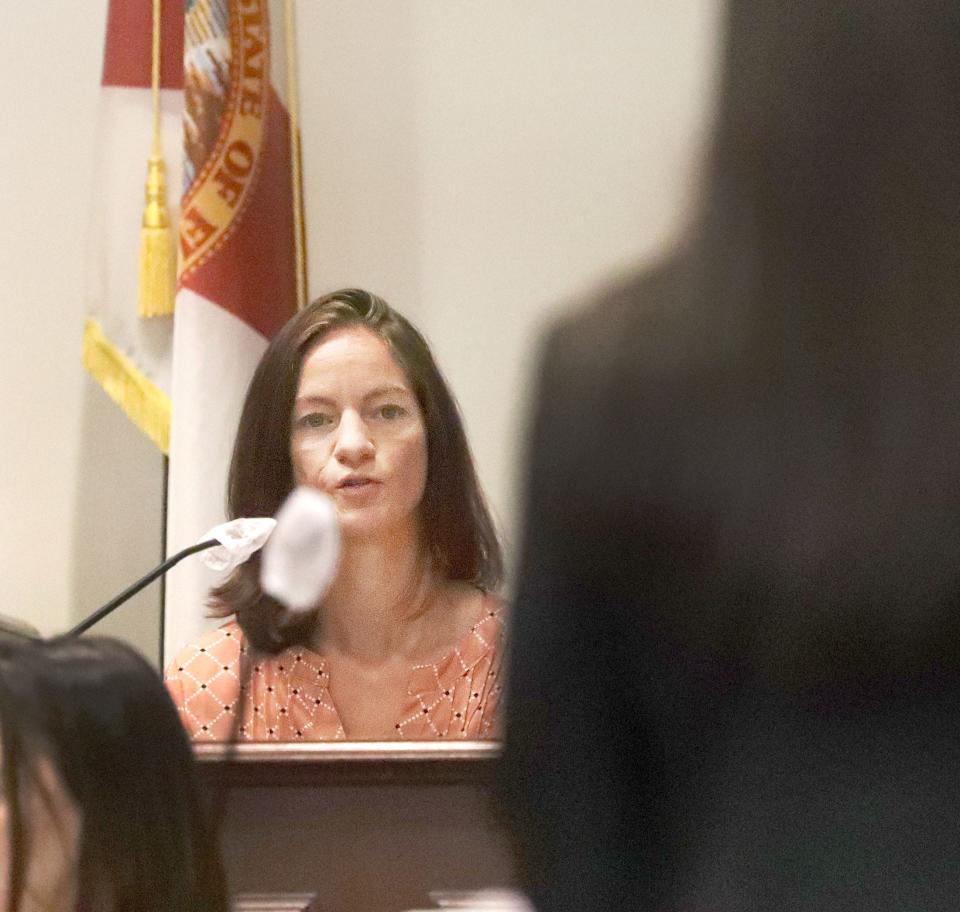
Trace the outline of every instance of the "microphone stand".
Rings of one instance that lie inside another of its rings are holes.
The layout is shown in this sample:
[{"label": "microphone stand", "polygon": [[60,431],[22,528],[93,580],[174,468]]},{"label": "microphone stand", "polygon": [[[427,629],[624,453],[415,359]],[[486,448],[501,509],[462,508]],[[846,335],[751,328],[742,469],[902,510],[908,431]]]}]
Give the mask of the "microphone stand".
[{"label": "microphone stand", "polygon": [[68,631],[64,636],[76,636],[84,632],[170,569],[186,557],[221,544],[217,539],[210,539],[186,548],[170,557]]}]

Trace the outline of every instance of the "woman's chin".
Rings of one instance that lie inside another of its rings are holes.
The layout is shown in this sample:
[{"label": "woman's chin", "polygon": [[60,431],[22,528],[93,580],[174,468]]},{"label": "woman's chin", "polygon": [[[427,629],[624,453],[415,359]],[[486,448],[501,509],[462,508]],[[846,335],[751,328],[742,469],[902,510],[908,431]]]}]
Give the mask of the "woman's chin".
[{"label": "woman's chin", "polygon": [[358,510],[338,508],[338,516],[342,538],[345,542],[349,541],[379,538],[383,535],[385,528],[382,516],[374,515],[374,511],[364,510]]},{"label": "woman's chin", "polygon": [[379,511],[341,510],[338,513],[341,535],[344,545],[367,543],[378,543],[388,544],[409,540],[411,535],[416,536],[416,524],[408,518],[399,520],[393,516],[384,516]]}]

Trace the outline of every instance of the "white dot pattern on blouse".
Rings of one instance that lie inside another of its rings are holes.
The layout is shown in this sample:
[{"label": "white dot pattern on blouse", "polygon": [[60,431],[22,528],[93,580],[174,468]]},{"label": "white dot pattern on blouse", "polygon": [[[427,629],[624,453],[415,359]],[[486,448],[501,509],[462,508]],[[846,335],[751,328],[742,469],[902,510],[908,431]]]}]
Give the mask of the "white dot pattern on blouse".
[{"label": "white dot pattern on blouse", "polygon": [[[503,623],[500,607],[489,608],[451,652],[437,662],[418,664],[411,669],[407,703],[394,728],[397,739],[434,740],[497,737],[497,710],[500,702]],[[292,647],[273,657],[258,658],[251,670],[238,737],[242,740],[269,741],[306,741],[345,740],[346,736],[329,688],[329,676],[323,657],[301,647]],[[241,670],[250,660],[240,627],[233,620],[185,648],[168,668],[165,681],[190,736],[196,741],[222,741],[231,737],[239,702]]]}]

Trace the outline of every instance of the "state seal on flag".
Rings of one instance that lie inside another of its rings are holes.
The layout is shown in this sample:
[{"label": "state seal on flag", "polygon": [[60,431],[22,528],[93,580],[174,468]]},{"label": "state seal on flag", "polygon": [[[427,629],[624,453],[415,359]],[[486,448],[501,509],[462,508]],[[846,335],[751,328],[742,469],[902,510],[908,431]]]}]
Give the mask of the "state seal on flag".
[{"label": "state seal on flag", "polygon": [[191,39],[184,62],[186,189],[183,201],[179,232],[180,274],[181,281],[208,259],[228,239],[239,222],[256,182],[263,147],[270,84],[268,0],[242,0],[230,4],[225,0],[196,0],[188,5],[185,28]]}]

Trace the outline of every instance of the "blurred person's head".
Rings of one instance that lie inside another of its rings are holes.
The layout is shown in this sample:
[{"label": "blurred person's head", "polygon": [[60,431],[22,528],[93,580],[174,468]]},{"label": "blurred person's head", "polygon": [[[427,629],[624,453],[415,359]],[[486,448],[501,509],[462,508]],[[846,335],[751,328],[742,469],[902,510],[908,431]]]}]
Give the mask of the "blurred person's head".
[{"label": "blurred person's head", "polygon": [[754,320],[770,314],[756,329],[778,357],[785,347],[818,358],[851,350],[859,360],[904,356],[901,329],[917,335],[925,322],[918,314],[937,312],[958,329],[953,292],[960,270],[956,250],[960,196],[958,84],[952,77],[960,57],[957,3],[947,0],[925,2],[866,0],[838,3],[822,0],[790,5],[773,0],[730,0],[720,90],[700,231],[707,255],[723,266],[726,278],[711,273],[709,291],[751,301]]},{"label": "blurred person's head", "polygon": [[118,641],[98,638],[63,638],[47,642],[5,637],[0,643],[0,749],[3,795],[0,838],[1,912],[50,910],[102,912],[225,912],[225,889],[216,836],[200,805],[191,750],[176,711],[154,669],[130,647]]},{"label": "blurred person's head", "polygon": [[[468,582],[488,591],[498,587],[503,567],[496,533],[480,488],[459,410],[423,337],[412,324],[377,295],[350,288],[325,295],[295,315],[274,338],[260,362],[249,387],[236,439],[228,486],[229,517],[273,515],[297,483],[307,483],[334,494],[347,548],[352,537],[383,532],[387,523],[410,517],[415,524],[417,543],[426,566],[441,579]],[[283,611],[258,589],[259,562],[255,555],[214,593],[221,614],[235,613],[252,643],[263,648],[280,648],[298,634],[296,629],[279,636],[275,623]],[[378,458],[399,483],[388,489],[380,523],[371,522],[372,510],[353,509],[366,494],[335,491],[336,483],[349,473],[367,473],[366,453],[346,451],[367,446],[375,476]],[[345,410],[343,405],[358,406],[364,395],[385,388],[393,394],[370,399],[369,440],[350,439],[338,455],[330,428]],[[322,392],[323,408],[314,408],[307,383]],[[316,622],[311,614],[301,625]]]},{"label": "blurred person's head", "polygon": [[[601,419],[614,428],[636,421],[659,447],[644,466],[625,448],[629,464],[604,467],[614,477],[628,478],[650,503],[683,502],[684,541],[698,556],[717,554],[705,575],[712,584],[749,555],[771,605],[761,618],[773,633],[753,637],[771,670],[804,679],[850,674],[883,661],[915,666],[953,641],[943,630],[956,616],[956,570],[960,537],[960,464],[955,443],[960,435],[960,154],[960,5],[954,0],[861,0],[784,3],[779,0],[730,0],[716,118],[698,214],[684,247],[662,268],[634,278],[603,304],[602,318],[616,328],[616,358],[622,387],[659,390],[642,417],[622,415],[612,395]],[[703,642],[718,642],[727,616],[719,609],[706,618],[690,616],[689,626]],[[792,598],[815,584],[817,594],[801,610]],[[650,574],[637,562],[638,586]],[[658,548],[674,533],[659,529]]]},{"label": "blurred person's head", "polygon": [[[955,0],[730,0],[716,125],[696,218],[681,250],[605,292],[551,339],[531,458],[529,531],[519,576],[506,742],[514,809],[536,903],[561,909],[638,890],[633,907],[706,909],[929,908],[955,905],[956,879],[948,873],[957,798],[949,775],[952,702],[960,680],[960,124],[960,4]],[[593,688],[554,699],[570,675],[555,658],[580,640],[576,664],[594,671]],[[573,444],[550,465],[542,451],[565,431],[567,422],[596,448]],[[601,771],[599,786],[569,790],[585,768]],[[938,830],[941,843],[903,838],[903,832]],[[563,633],[541,632],[555,616]],[[638,707],[626,723],[621,706]]]}]

